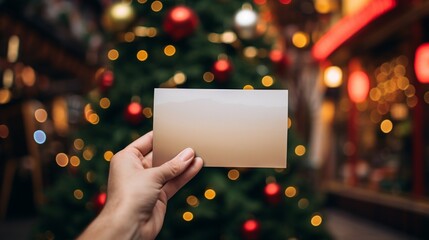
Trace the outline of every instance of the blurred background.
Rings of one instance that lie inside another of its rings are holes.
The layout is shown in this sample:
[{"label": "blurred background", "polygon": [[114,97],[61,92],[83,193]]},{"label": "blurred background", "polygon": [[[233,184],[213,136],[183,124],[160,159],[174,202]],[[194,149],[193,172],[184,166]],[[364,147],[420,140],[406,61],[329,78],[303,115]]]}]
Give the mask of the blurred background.
[{"label": "blurred background", "polygon": [[425,123],[429,122],[429,0],[251,0],[243,1],[221,0],[210,1],[108,0],[0,0],[0,235],[2,239],[74,239],[98,213],[104,204],[108,166],[113,154],[152,128],[153,88],[289,89],[288,168],[281,169],[206,168],[171,200],[161,239],[429,239],[429,129]]}]

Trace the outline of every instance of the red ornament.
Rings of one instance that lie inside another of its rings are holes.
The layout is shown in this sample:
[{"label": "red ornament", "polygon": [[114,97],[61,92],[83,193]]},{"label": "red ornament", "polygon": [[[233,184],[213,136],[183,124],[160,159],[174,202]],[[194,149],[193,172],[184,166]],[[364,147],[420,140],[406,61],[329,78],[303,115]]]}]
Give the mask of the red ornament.
[{"label": "red ornament", "polygon": [[415,56],[414,64],[415,72],[417,79],[422,83],[429,83],[429,43],[423,43],[416,49]]},{"label": "red ornament", "polygon": [[93,203],[95,208],[97,211],[101,211],[101,210],[104,206],[106,201],[107,195],[105,192],[102,192],[100,193],[94,197]]},{"label": "red ornament", "polygon": [[196,29],[198,25],[198,18],[194,11],[190,8],[185,6],[176,6],[168,11],[165,19],[163,25],[164,31],[170,35],[174,40],[179,40],[184,38],[192,34]]},{"label": "red ornament", "polygon": [[125,120],[131,124],[136,125],[140,124],[143,119],[143,116],[142,111],[143,107],[139,103],[135,102],[133,102],[129,104],[125,110],[124,116]]},{"label": "red ornament", "polygon": [[113,72],[109,70],[105,70],[106,71],[102,71],[104,72],[100,74],[98,82],[100,88],[103,92],[109,89],[113,86],[114,82],[114,76]]},{"label": "red ornament", "polygon": [[254,219],[249,219],[244,222],[242,226],[242,230],[244,238],[248,240],[253,240],[258,239],[259,234],[260,230],[260,222]]},{"label": "red ornament", "polygon": [[230,61],[226,59],[220,59],[215,62],[212,68],[212,71],[214,75],[215,80],[221,83],[227,81],[230,76],[232,72],[233,68],[231,61]]},{"label": "red ornament", "polygon": [[266,185],[264,191],[268,202],[274,204],[278,203],[281,199],[281,186],[277,183],[273,182]]}]

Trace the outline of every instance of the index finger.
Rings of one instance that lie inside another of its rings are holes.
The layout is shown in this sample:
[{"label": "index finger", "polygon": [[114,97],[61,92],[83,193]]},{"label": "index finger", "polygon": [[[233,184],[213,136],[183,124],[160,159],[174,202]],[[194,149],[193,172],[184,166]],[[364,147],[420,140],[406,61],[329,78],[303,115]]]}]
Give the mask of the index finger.
[{"label": "index finger", "polygon": [[147,133],[134,141],[130,144],[127,146],[137,149],[144,156],[151,152],[152,151],[153,143],[153,131],[151,131]]}]

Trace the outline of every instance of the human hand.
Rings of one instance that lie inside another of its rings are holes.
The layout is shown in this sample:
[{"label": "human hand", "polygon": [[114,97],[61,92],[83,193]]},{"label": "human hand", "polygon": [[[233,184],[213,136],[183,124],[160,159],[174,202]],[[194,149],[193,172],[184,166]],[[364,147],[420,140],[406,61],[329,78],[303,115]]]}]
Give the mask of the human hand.
[{"label": "human hand", "polygon": [[150,132],[138,139],[116,154],[111,159],[106,202],[105,206],[100,214],[81,236],[81,239],[89,239],[95,237],[102,239],[116,239],[119,237],[122,239],[154,239],[161,229],[166,211],[167,202],[177,191],[197,174],[202,167],[203,163],[201,158],[195,156],[194,151],[188,147],[171,160],[158,167],[152,167],[152,145],[153,133]]}]

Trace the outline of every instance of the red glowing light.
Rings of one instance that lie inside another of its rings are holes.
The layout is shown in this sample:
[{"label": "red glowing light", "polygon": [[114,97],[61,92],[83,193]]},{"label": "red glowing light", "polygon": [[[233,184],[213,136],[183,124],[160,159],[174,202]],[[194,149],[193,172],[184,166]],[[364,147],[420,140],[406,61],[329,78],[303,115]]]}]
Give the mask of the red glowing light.
[{"label": "red glowing light", "polygon": [[218,70],[219,72],[223,72],[228,70],[230,68],[230,64],[228,60],[220,59],[222,60],[219,60],[215,63],[214,68]]},{"label": "red glowing light", "polygon": [[429,43],[424,43],[421,45],[416,49],[415,58],[414,64],[415,72],[417,79],[422,83],[429,83]]},{"label": "red glowing light", "polygon": [[246,232],[252,232],[257,230],[258,228],[259,223],[255,220],[253,219],[249,219],[251,220],[247,220],[244,224],[243,227]]},{"label": "red glowing light", "polygon": [[274,62],[278,63],[282,61],[284,57],[284,55],[282,51],[277,49],[275,49],[270,52],[269,56],[272,62]]},{"label": "red glowing light", "polygon": [[104,205],[106,201],[107,195],[107,194],[103,192],[104,193],[100,193],[97,198],[97,200],[100,205]]},{"label": "red glowing light", "polygon": [[135,102],[131,103],[130,103],[128,107],[128,112],[132,115],[137,115],[141,113],[142,112],[142,108],[140,104]]},{"label": "red glowing light", "polygon": [[273,196],[279,194],[280,190],[280,186],[276,183],[270,183],[266,185],[265,189],[265,193],[269,196]]},{"label": "red glowing light", "polygon": [[330,55],[339,47],[345,42],[371,22],[383,14],[393,9],[396,5],[396,0],[372,0],[364,7],[359,11],[352,15],[349,15],[343,18],[339,21],[324,34],[315,44],[312,49],[312,53],[313,57],[317,60],[324,60]]},{"label": "red glowing light", "polygon": [[355,71],[350,74],[348,82],[348,93],[351,100],[355,103],[359,103],[365,101],[368,95],[370,86],[370,82],[368,76],[365,72],[361,71]]}]

